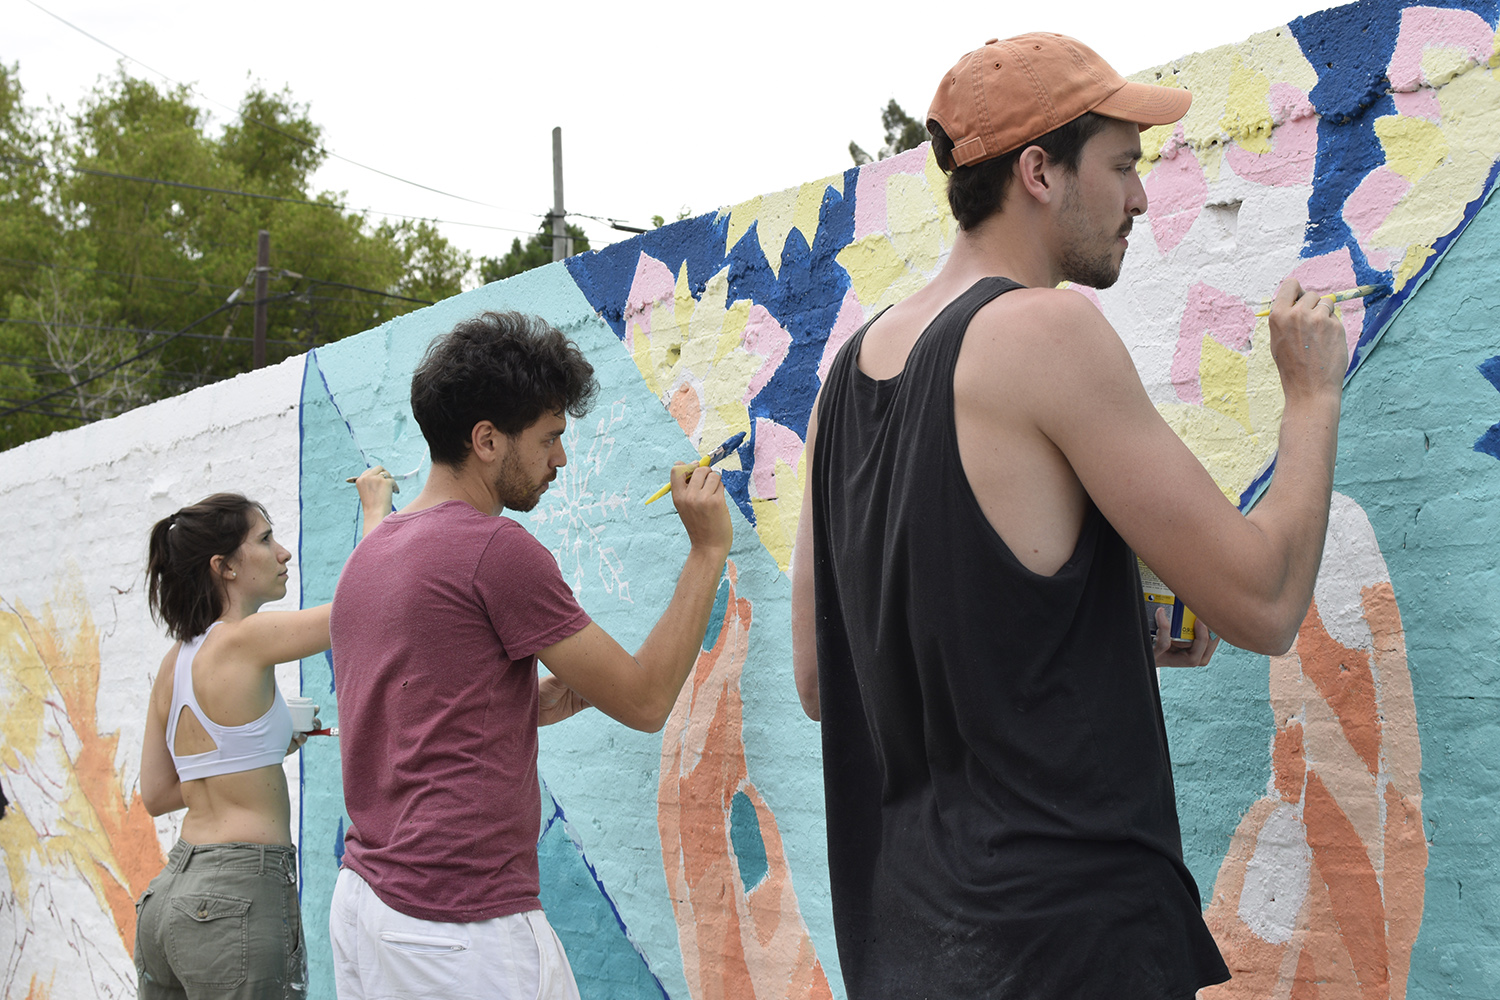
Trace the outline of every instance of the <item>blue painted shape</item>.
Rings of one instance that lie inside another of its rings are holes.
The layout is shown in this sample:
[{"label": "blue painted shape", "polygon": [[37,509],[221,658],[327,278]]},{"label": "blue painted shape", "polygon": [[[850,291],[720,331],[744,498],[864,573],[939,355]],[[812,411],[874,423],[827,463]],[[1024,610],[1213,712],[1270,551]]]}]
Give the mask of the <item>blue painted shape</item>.
[{"label": "blue painted shape", "polygon": [[769,870],[767,855],[757,813],[749,797],[742,791],[736,791],[731,802],[730,831],[731,841],[738,865],[742,883],[746,892],[755,888],[766,876]]},{"label": "blue painted shape", "polygon": [[825,188],[819,210],[819,221],[812,245],[801,231],[793,228],[785,241],[778,270],[773,270],[763,254],[756,223],[730,248],[726,248],[728,217],[712,212],[591,253],[568,259],[567,267],[589,302],[619,339],[625,336],[623,309],[642,254],[654,257],[676,273],[686,263],[692,295],[700,299],[710,277],[728,268],[728,290],[725,305],[747,299],[766,309],[792,338],[786,357],[748,406],[752,439],[741,450],[742,471],[724,472],[725,488],[751,526],[757,521],[748,491],[754,462],[754,429],[759,418],[771,419],[805,438],[808,419],[819,387],[817,368],[845,295],[853,283],[836,256],[853,238],[858,168],[851,168],[843,174],[843,194],[830,184]]},{"label": "blue painted shape", "polygon": [[1489,428],[1474,444],[1474,450],[1491,456],[1500,459],[1500,422]]},{"label": "blue painted shape", "polygon": [[1481,373],[1496,389],[1500,391],[1500,355],[1488,359],[1476,366]]},{"label": "blue painted shape", "polygon": [[[1495,423],[1473,445],[1474,450],[1500,459],[1500,423]],[[1496,389],[1500,391],[1500,355],[1488,359],[1476,366],[1481,373]]]},{"label": "blue painted shape", "polygon": [[729,594],[729,582],[726,578],[721,580],[717,591],[708,626],[701,644],[701,648],[706,651],[712,649],[717,642],[725,623],[725,614],[728,608]]},{"label": "blue painted shape", "polygon": [[[573,962],[581,997],[585,1000],[662,1000],[670,996],[622,920],[619,910],[587,856],[583,844],[562,809],[543,782],[543,807],[552,806],[538,842],[541,899],[547,918]],[[578,960],[586,955],[586,964]]]},{"label": "blue painted shape", "polygon": [[345,852],[345,825],[344,818],[341,814],[339,818],[336,834],[333,845],[333,853],[337,867],[341,867],[341,863]]}]

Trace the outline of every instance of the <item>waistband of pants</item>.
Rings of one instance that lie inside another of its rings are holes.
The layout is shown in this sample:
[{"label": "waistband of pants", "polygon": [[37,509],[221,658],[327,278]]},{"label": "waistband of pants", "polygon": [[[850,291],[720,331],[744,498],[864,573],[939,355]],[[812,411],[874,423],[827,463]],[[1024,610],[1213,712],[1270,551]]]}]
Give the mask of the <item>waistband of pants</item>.
[{"label": "waistband of pants", "polygon": [[168,854],[166,870],[179,873],[192,869],[214,868],[254,871],[260,874],[270,873],[295,877],[297,868],[295,848],[282,845],[234,842],[195,845],[179,839]]}]

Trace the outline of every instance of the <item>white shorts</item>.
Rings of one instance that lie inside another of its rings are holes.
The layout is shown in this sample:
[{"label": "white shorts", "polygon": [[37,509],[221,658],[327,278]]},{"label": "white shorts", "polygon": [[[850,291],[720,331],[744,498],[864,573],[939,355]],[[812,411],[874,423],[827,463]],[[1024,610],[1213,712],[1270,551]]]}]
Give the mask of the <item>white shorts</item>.
[{"label": "white shorts", "polygon": [[456,923],[429,921],[407,916],[387,906],[358,874],[344,867],[338,874],[329,916],[337,998],[346,1000],[580,1000],[577,987],[562,946],[540,909],[478,922]]}]

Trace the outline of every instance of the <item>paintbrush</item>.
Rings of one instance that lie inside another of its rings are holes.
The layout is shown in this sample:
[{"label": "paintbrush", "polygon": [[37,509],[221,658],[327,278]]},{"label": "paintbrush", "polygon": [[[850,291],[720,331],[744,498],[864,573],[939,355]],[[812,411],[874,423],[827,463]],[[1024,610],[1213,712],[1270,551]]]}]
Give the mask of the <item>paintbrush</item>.
[{"label": "paintbrush", "polygon": [[[746,436],[744,432],[740,432],[727,440],[711,453],[700,458],[696,464],[700,467],[710,467],[722,460],[738,448]],[[671,488],[671,481],[646,500],[644,504],[649,504],[669,493]]]},{"label": "paintbrush", "polygon": [[[1388,286],[1380,285],[1363,285],[1356,288],[1323,295],[1320,299],[1336,303],[1368,296],[1386,291]],[[1255,312],[1255,317],[1267,317],[1270,313],[1273,300],[1265,299],[1261,305],[1261,309]]]}]

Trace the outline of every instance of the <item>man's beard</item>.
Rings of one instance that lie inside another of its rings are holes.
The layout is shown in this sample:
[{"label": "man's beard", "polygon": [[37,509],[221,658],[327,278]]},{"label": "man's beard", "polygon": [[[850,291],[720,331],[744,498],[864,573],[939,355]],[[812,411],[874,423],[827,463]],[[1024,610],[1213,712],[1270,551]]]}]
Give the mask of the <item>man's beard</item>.
[{"label": "man's beard", "polygon": [[[495,483],[497,493],[503,508],[518,512],[526,512],[532,510],[538,503],[548,480],[541,483],[534,483],[526,474],[520,463],[509,452],[502,461]],[[555,478],[555,472],[551,478]]]},{"label": "man's beard", "polygon": [[[1064,196],[1063,215],[1067,225],[1066,237],[1060,261],[1060,270],[1066,280],[1096,289],[1110,288],[1118,279],[1123,261],[1117,258],[1113,237],[1103,247],[1090,247],[1091,240],[1085,236],[1093,230],[1082,208],[1075,187],[1070,187]],[[1134,222],[1129,219],[1115,237],[1128,235]]]}]

